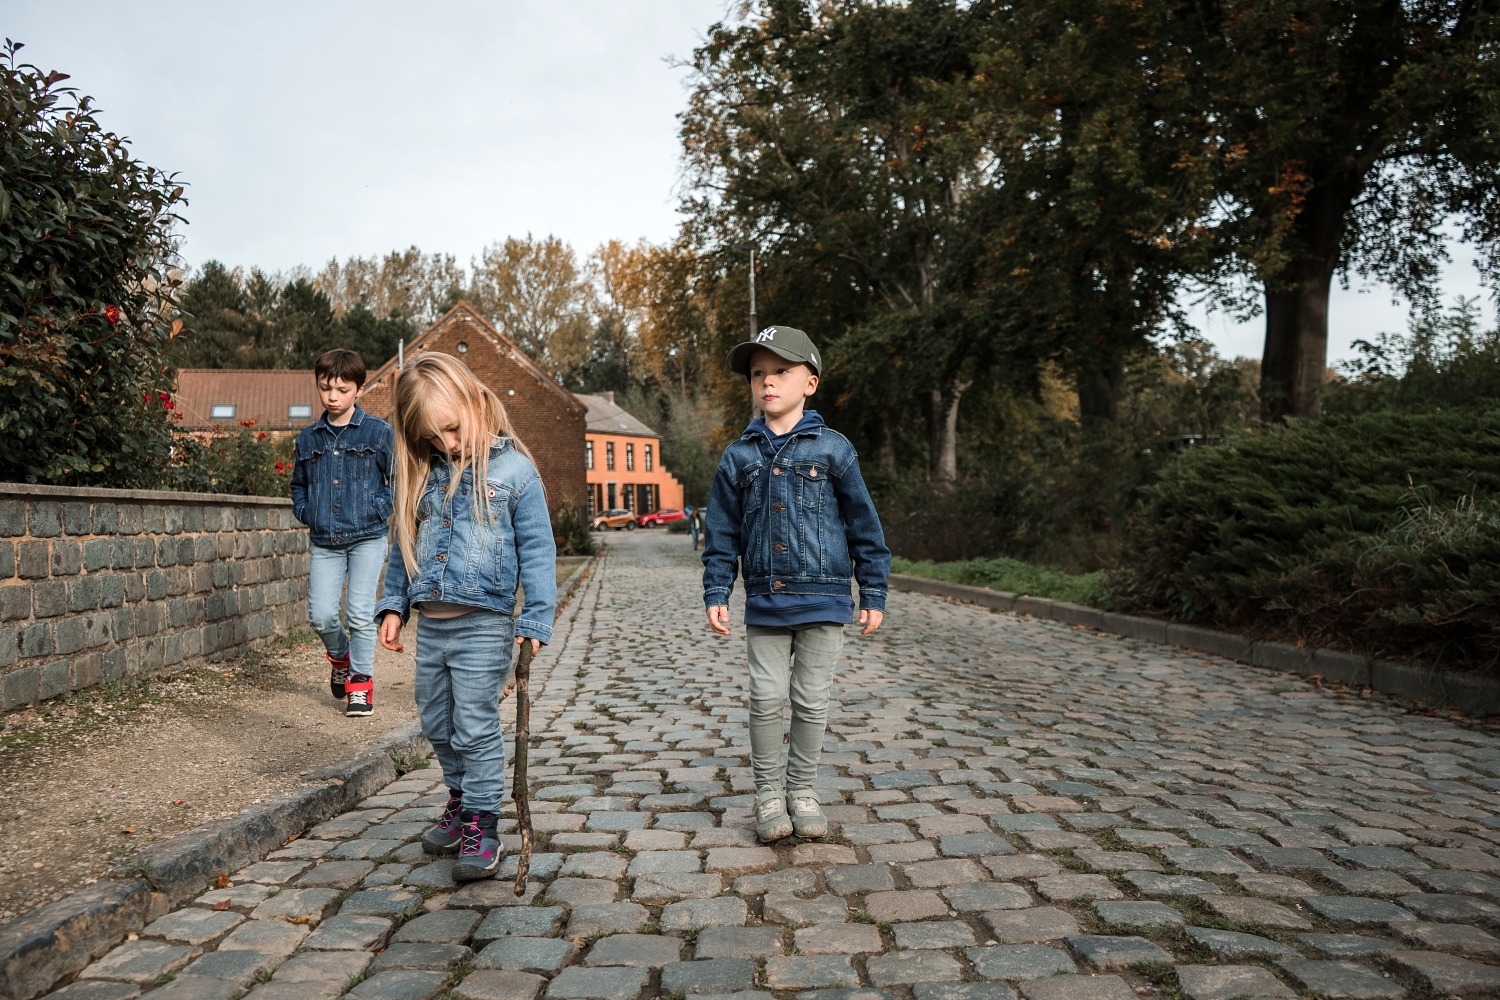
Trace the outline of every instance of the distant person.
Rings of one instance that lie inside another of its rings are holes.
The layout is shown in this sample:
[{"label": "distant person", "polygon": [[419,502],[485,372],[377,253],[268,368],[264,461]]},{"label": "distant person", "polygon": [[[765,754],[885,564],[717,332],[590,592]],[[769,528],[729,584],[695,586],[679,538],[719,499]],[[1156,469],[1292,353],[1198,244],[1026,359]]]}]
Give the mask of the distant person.
[{"label": "distant person", "polygon": [[[450,797],[439,821],[422,836],[428,853],[459,855],[451,875],[458,882],[494,876],[501,858],[497,823],[505,787],[503,736],[499,716],[500,692],[518,645],[529,640],[534,653],[551,638],[556,601],[556,550],[543,485],[529,452],[518,438],[498,397],[453,356],[427,351],[397,378],[394,392],[397,504],[384,596],[378,608],[382,646],[400,652],[399,631],[414,607],[421,613],[416,639],[415,696],[422,728],[441,766]],[[526,599],[518,618],[514,616],[518,581]]]},{"label": "distant person", "polygon": [[[729,635],[729,600],[738,565],[744,576],[750,699],[749,723],[757,837],[765,843],[793,834],[809,839],[827,835],[829,825],[813,787],[826,726],[833,671],[843,643],[842,626],[852,621],[851,576],[858,579],[861,635],[873,634],[883,622],[891,555],[851,443],[804,405],[818,388],[821,359],[811,339],[801,330],[773,325],[732,350],[727,360],[731,371],[748,378],[753,404],[762,412],[724,452],[712,484],[706,520],[703,585],[708,623],[717,634]],[[783,709],[789,697],[792,708],[789,744],[783,772]]]},{"label": "distant person", "polygon": [[697,552],[700,542],[700,512],[698,507],[690,507],[688,513],[688,525],[692,543],[693,550]]},{"label": "distant person", "polygon": [[366,381],[366,367],[359,353],[338,349],[326,352],[315,362],[314,375],[324,414],[297,435],[291,486],[294,517],[309,527],[311,546],[308,589],[308,620],[322,640],[330,667],[330,689],[333,697],[345,700],[346,717],[372,716],[375,634],[374,615],[378,587],[388,551],[388,519],[392,510],[391,473],[394,435],[390,425],[360,408],[356,401]]}]

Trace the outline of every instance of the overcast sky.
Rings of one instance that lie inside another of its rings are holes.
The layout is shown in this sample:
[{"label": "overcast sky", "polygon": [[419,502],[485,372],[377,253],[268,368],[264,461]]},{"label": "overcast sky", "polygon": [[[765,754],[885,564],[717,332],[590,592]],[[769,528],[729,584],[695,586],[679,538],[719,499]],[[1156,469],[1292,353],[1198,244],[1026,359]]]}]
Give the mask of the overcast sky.
[{"label": "overcast sky", "polygon": [[[166,8],[134,0],[4,0],[4,35],[26,44],[23,61],[68,73],[79,91],[94,96],[104,127],[130,138],[137,158],[180,175],[188,190],[183,250],[190,267],[211,259],[273,271],[408,247],[453,254],[465,265],[484,247],[507,236],[556,234],[584,255],[607,239],[667,241],[676,232],[679,166],[676,116],[685,102],[686,71],[672,62],[689,56],[710,24],[723,17],[727,0],[405,0],[260,0],[254,4],[195,3]],[[1353,338],[1405,328],[1406,311],[1379,288],[1334,295],[1329,359],[1346,357]],[[1260,356],[1262,326],[1209,317],[1202,331],[1226,354]],[[1445,297],[1481,293],[1468,253],[1460,252],[1445,279]]]}]

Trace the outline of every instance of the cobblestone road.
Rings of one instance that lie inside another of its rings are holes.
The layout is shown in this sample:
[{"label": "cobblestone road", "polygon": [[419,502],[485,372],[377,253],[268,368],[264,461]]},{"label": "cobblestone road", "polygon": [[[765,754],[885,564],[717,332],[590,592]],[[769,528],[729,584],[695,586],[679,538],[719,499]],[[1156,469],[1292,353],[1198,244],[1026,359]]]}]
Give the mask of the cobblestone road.
[{"label": "cobblestone road", "polygon": [[53,997],[75,1000],[305,1000],[318,997],[626,1000],[654,996],[1082,1000],[1137,997],[1500,997],[1500,767],[1500,741],[1488,734],[1224,661],[914,595],[893,593],[887,627],[871,640],[849,634],[819,781],[834,830],[826,841],[757,845],[751,827],[742,634],[718,641],[704,629],[696,563],[682,535],[622,532],[564,614],[534,683],[533,797],[538,844],[529,894],[516,900],[509,879],[454,888],[447,861],[430,862],[413,841],[445,802],[436,770],[416,771],[125,942]]}]

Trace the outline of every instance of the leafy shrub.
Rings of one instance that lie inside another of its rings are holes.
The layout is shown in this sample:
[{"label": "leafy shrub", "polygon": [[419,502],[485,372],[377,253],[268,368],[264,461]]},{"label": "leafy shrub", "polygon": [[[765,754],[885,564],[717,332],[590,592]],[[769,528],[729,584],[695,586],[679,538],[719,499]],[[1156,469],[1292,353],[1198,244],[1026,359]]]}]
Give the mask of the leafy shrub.
[{"label": "leafy shrub", "polygon": [[1500,409],[1468,407],[1415,414],[1383,410],[1303,421],[1185,454],[1165,468],[1132,521],[1115,586],[1125,607],[1178,618],[1337,645],[1434,656],[1449,664],[1490,665],[1500,644],[1500,623],[1495,608],[1494,499],[1500,492]]},{"label": "leafy shrub", "polygon": [[67,76],[17,61],[17,43],[7,42],[0,52],[0,103],[6,110],[0,136],[0,413],[0,479],[62,485],[154,487],[160,484],[173,438],[165,394],[173,384],[165,349],[182,324],[174,320],[171,230],[183,192],[172,177],[131,158],[125,140],[100,126],[90,100],[61,85]]},{"label": "leafy shrub", "polygon": [[596,550],[596,544],[582,508],[578,505],[565,501],[553,518],[553,531],[559,555],[593,555]]},{"label": "leafy shrub", "polygon": [[291,435],[278,438],[253,430],[254,420],[245,420],[237,432],[210,436],[178,432],[173,448],[173,464],[166,472],[166,488],[182,491],[254,496],[289,497],[295,440]]},{"label": "leafy shrub", "polygon": [[1069,574],[1041,566],[1003,557],[976,559],[960,562],[935,563],[930,561],[914,562],[897,556],[893,561],[893,572],[956,583],[1083,604],[1097,605],[1100,601],[1105,575],[1102,571],[1079,575]]},{"label": "leafy shrub", "polygon": [[690,530],[689,518],[683,518],[675,521],[667,522],[666,529],[669,533],[678,534],[687,534]]}]

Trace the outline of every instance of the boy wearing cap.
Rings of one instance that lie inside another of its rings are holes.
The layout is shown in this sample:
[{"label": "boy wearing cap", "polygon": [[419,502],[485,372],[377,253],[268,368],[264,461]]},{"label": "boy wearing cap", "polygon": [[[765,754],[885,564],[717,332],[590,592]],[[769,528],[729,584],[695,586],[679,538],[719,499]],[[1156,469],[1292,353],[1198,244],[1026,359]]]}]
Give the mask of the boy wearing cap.
[{"label": "boy wearing cap", "polygon": [[[717,634],[730,634],[728,601],[738,568],[744,577],[749,670],[751,762],[756,786],[756,835],[765,843],[794,834],[808,839],[825,836],[829,826],[813,787],[826,726],[833,670],[843,644],[842,627],[854,620],[851,579],[858,579],[861,634],[870,635],[882,625],[891,558],[874,504],[862,478],[853,445],[805,404],[818,388],[821,358],[807,333],[776,325],[734,348],[727,360],[732,371],[748,378],[753,404],[762,412],[725,451],[715,475],[708,504],[703,583],[708,624]],[[792,709],[789,744],[783,770],[783,707],[790,698]]]}]

